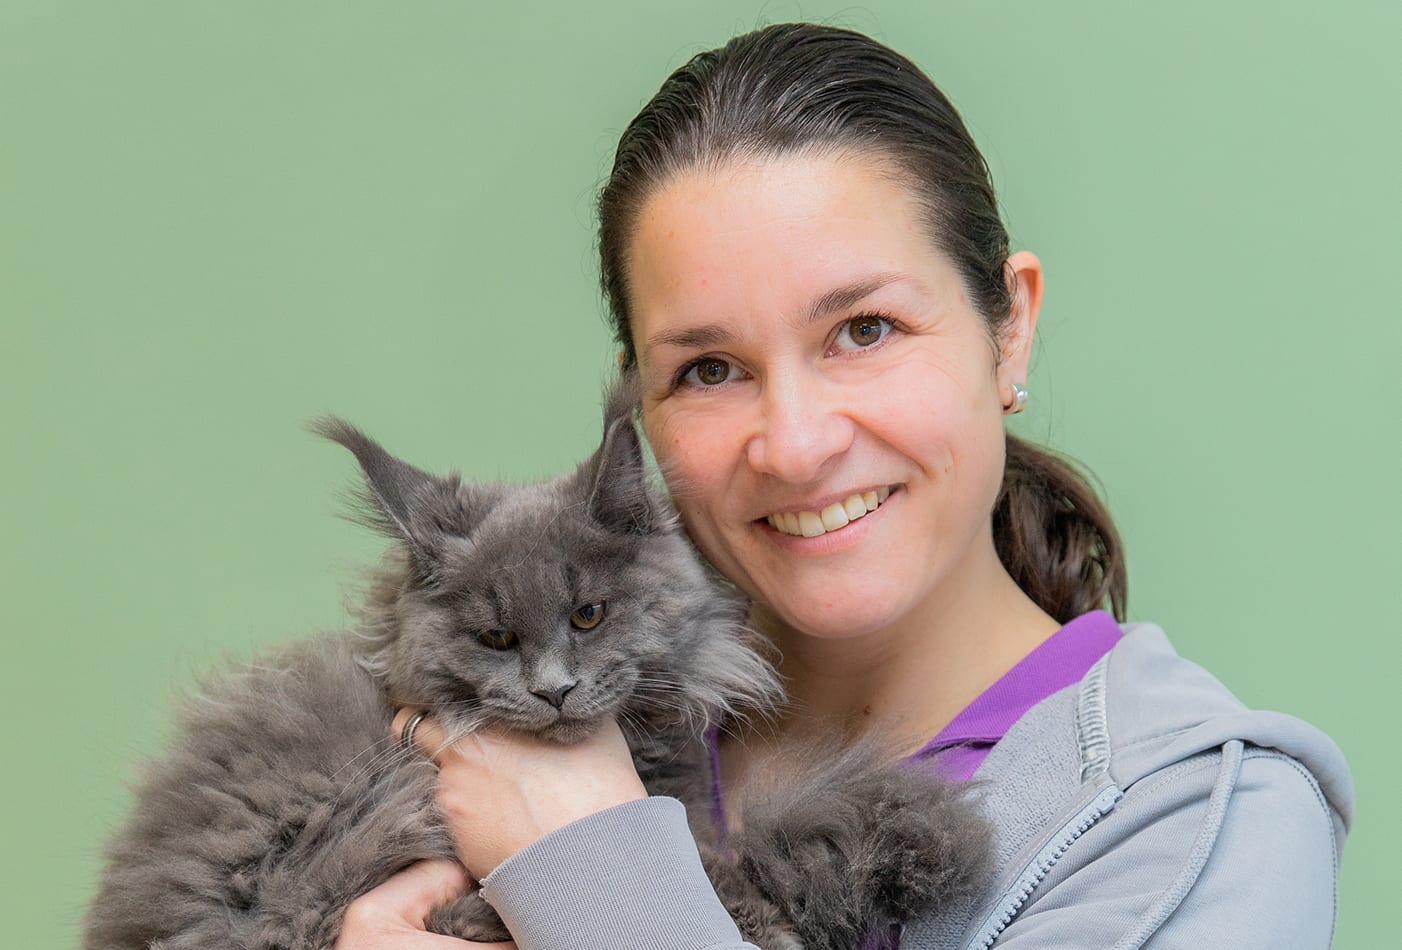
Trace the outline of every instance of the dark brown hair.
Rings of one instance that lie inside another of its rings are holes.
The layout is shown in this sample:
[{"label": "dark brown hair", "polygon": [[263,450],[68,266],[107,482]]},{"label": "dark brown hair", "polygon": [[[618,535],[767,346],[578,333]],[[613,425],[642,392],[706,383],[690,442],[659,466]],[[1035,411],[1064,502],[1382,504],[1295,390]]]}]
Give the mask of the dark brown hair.
[{"label": "dark brown hair", "polygon": [[[796,153],[870,153],[894,166],[921,206],[932,241],[952,261],[995,342],[1012,318],[1013,299],[1007,266],[1009,244],[987,166],[955,108],[925,74],[904,57],[863,34],[811,23],[776,24],[732,39],[722,47],[699,54],[673,73],[623,132],[612,171],[599,197],[601,282],[626,364],[637,359],[629,325],[628,248],[639,212],[647,199],[679,172],[719,166],[739,158],[764,158]],[[1083,476],[1065,460],[1009,434],[1004,481],[993,517],[996,550],[1014,579],[1039,606],[1061,622],[1108,603],[1123,620],[1127,575],[1120,541],[1110,517]]]}]

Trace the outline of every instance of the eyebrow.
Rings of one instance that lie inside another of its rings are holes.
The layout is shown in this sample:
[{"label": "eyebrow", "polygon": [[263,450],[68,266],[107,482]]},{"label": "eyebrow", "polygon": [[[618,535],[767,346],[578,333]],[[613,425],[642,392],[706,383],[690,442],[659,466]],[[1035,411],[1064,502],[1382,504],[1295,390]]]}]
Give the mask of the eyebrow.
[{"label": "eyebrow", "polygon": [[[804,327],[834,312],[847,309],[883,287],[896,282],[914,279],[910,275],[897,272],[884,272],[860,279],[833,289],[816,299],[809,307],[803,321]],[[648,351],[664,345],[685,348],[704,348],[731,341],[733,334],[727,327],[716,323],[699,326],[660,332],[649,338],[645,346]]]},{"label": "eyebrow", "polygon": [[847,309],[881,288],[899,281],[913,279],[908,275],[896,272],[887,272],[873,275],[842,286],[830,291],[819,298],[811,305],[805,321],[805,326],[833,312]]},{"label": "eyebrow", "polygon": [[727,342],[731,337],[730,331],[720,325],[711,324],[686,329],[660,332],[649,338],[645,347],[649,352],[660,346],[667,345],[689,349],[709,347],[719,343]]}]

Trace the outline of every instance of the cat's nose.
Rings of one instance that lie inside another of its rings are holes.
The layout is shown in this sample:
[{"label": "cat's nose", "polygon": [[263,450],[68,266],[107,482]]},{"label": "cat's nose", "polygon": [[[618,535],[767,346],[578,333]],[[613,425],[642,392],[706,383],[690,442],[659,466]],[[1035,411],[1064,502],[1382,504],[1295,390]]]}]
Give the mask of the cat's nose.
[{"label": "cat's nose", "polygon": [[562,707],[566,694],[578,684],[576,680],[549,690],[532,690],[533,694],[545,700],[558,710]]}]

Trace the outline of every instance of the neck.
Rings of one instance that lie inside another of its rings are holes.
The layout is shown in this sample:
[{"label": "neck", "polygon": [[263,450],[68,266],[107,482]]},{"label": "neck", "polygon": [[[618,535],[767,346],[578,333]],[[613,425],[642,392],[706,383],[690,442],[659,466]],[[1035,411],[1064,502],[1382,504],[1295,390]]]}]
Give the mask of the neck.
[{"label": "neck", "polygon": [[889,732],[893,751],[912,753],[949,723],[965,706],[1059,628],[1059,624],[1034,604],[1016,585],[995,555],[990,539],[987,556],[967,559],[966,567],[894,624],[865,636],[837,639],[812,637],[793,630],[758,606],[753,619],[779,647],[790,705],[773,725],[776,741],[799,732],[842,730],[858,733],[877,727]]}]

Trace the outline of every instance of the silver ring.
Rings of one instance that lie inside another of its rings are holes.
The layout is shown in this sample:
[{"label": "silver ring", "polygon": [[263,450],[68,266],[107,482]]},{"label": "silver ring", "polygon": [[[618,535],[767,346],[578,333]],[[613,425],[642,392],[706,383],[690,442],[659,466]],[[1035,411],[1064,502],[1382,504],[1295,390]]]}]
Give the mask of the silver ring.
[{"label": "silver ring", "polygon": [[413,741],[414,732],[420,722],[428,716],[428,712],[424,710],[418,710],[407,719],[401,730],[400,743],[401,750],[405,752],[412,752],[414,748]]}]

